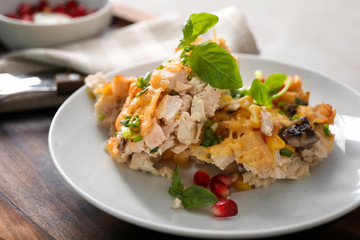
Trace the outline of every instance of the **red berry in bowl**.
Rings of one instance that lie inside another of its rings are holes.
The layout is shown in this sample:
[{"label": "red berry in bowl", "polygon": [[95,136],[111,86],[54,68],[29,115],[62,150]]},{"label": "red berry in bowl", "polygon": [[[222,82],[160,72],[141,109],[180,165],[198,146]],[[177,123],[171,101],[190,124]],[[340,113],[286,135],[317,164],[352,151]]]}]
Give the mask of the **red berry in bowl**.
[{"label": "red berry in bowl", "polygon": [[75,0],[70,0],[66,2],[65,5],[68,10],[74,10],[78,8],[78,2]]},{"label": "red berry in bowl", "polygon": [[31,14],[23,14],[20,19],[24,21],[33,21],[33,15]]},{"label": "red berry in bowl", "polygon": [[18,16],[14,13],[8,13],[10,14],[6,14],[4,15],[10,18],[16,19],[17,17]]},{"label": "red berry in bowl", "polygon": [[222,199],[217,202],[211,207],[211,213],[216,217],[225,217],[236,216],[238,213],[238,208],[236,202],[230,199]]},{"label": "red berry in bowl", "polygon": [[87,8],[83,5],[79,5],[79,6],[76,11],[76,17],[84,16],[87,15]]},{"label": "red berry in bowl", "polygon": [[230,195],[230,191],[227,185],[222,182],[221,180],[217,179],[213,179],[212,181],[211,179],[210,188],[211,192],[215,194],[214,195],[220,199],[225,199],[229,197]]},{"label": "red berry in bowl", "polygon": [[18,10],[18,14],[22,16],[23,15],[28,14],[32,14],[32,10],[30,5],[26,3],[23,3],[19,5]]},{"label": "red berry in bowl", "polygon": [[210,182],[210,176],[208,172],[204,170],[199,170],[194,174],[193,178],[194,184],[206,188],[209,186]]}]

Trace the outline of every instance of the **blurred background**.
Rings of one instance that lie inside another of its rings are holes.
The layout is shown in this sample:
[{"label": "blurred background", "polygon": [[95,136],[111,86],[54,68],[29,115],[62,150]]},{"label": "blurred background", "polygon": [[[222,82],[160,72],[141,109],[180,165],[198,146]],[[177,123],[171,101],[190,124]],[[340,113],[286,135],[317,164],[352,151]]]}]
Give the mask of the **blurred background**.
[{"label": "blurred background", "polygon": [[355,73],[360,69],[360,2],[356,0],[301,0],[220,0],[174,0],[170,1],[154,0],[117,0],[117,2],[156,16],[174,14],[180,14],[186,16],[194,12],[209,11],[215,11],[229,5],[235,5],[246,17],[250,28],[255,38],[262,57],[279,60],[304,66],[324,73],[349,84],[360,91],[360,84]]}]

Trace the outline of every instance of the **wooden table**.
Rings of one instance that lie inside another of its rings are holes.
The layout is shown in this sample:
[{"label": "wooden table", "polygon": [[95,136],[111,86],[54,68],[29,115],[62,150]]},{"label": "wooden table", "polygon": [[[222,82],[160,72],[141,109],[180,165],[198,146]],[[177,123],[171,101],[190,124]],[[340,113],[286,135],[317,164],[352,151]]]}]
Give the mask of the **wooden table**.
[{"label": "wooden table", "polygon": [[[157,232],[133,225],[115,218],[92,206],[71,189],[60,176],[56,170],[49,154],[48,143],[48,133],[51,121],[57,109],[50,109],[28,112],[5,114],[0,115],[0,239],[139,239],[145,237],[149,239],[185,239],[178,236],[174,236]],[[360,207],[345,216],[319,227],[297,233],[276,238],[277,239],[286,239],[295,237],[300,239],[360,239]]]}]

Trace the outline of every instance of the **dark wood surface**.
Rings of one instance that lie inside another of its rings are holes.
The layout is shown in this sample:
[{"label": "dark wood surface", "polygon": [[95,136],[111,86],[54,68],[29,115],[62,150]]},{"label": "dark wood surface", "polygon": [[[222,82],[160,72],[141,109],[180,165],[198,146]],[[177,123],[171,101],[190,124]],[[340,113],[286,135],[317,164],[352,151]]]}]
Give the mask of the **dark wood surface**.
[{"label": "dark wood surface", "polygon": [[[178,236],[161,233],[133,225],[113,217],[91,205],[83,199],[67,185],[56,170],[49,153],[48,144],[48,133],[51,121],[57,109],[52,108],[42,110],[27,112],[0,114],[0,239],[144,239],[190,239]],[[275,238],[273,239],[290,239],[294,238],[305,239],[360,239],[360,207],[350,213],[334,221],[312,229]],[[121,21],[122,26],[129,23]]]}]

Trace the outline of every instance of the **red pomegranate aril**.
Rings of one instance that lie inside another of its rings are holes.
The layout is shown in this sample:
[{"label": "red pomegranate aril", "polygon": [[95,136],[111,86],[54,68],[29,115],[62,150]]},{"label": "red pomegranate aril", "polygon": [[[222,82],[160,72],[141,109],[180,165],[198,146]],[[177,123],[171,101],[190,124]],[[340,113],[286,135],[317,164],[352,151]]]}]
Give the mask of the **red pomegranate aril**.
[{"label": "red pomegranate aril", "polygon": [[225,199],[229,197],[230,195],[230,191],[227,185],[222,182],[221,180],[217,179],[213,179],[212,181],[211,179],[210,188],[211,192],[215,194],[214,195],[220,199]]},{"label": "red pomegranate aril", "polygon": [[36,7],[37,11],[41,12],[48,8],[49,8],[49,4],[47,0],[40,0]]},{"label": "red pomegranate aril", "polygon": [[11,14],[6,14],[4,15],[10,18],[16,19],[17,17],[17,15],[13,13],[9,13]]},{"label": "red pomegranate aril", "polygon": [[233,181],[233,176],[224,174],[218,174],[212,178],[212,180],[215,179],[217,179],[221,181],[229,187],[232,185]]},{"label": "red pomegranate aril", "polygon": [[70,10],[70,9],[74,10],[78,8],[78,2],[75,0],[70,0],[68,1],[67,1],[65,5],[66,5],[66,8]]},{"label": "red pomegranate aril", "polygon": [[193,178],[194,184],[206,188],[209,186],[210,182],[210,175],[207,171],[203,170],[199,170],[194,174]]},{"label": "red pomegranate aril", "polygon": [[225,217],[236,216],[238,213],[238,208],[236,202],[230,199],[222,199],[217,202],[211,207],[211,213],[216,217]]},{"label": "red pomegranate aril", "polygon": [[76,17],[79,17],[87,15],[87,8],[83,5],[81,5],[77,8],[76,13]]},{"label": "red pomegranate aril", "polygon": [[57,13],[64,14],[66,14],[67,13],[65,8],[65,4],[60,4],[56,6],[53,11]]},{"label": "red pomegranate aril", "polygon": [[18,14],[22,16],[23,15],[28,14],[32,14],[31,6],[30,5],[26,3],[22,3],[22,5],[21,3],[18,9]]},{"label": "red pomegranate aril", "polygon": [[31,14],[23,14],[20,19],[24,21],[33,21],[33,15]]}]

